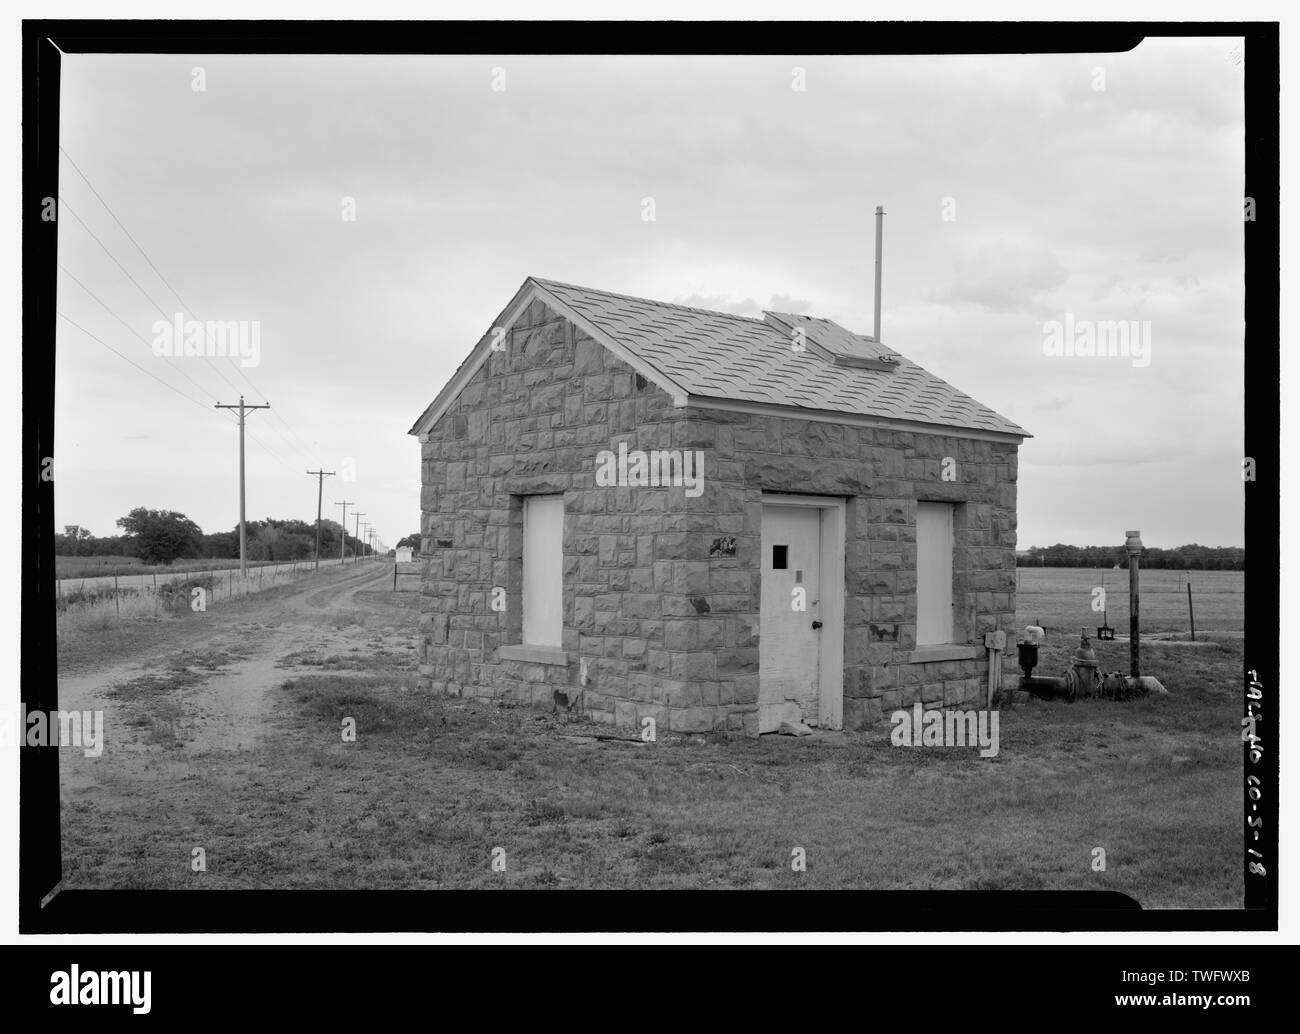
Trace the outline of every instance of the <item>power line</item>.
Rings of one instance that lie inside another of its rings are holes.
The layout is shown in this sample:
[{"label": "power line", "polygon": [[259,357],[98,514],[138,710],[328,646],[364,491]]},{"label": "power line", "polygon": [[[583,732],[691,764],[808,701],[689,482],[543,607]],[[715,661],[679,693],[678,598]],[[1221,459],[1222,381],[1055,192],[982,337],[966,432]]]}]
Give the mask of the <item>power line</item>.
[{"label": "power line", "polygon": [[[158,277],[181,305],[196,321],[202,322],[194,311],[179,294],[150,258],[68,152],[60,144],[60,150],[97,199]],[[292,441],[276,428],[277,433],[292,447],[297,448],[305,456],[312,460],[316,454],[278,412],[273,410],[271,415],[281,423],[297,441]],[[69,210],[87,231],[159,311],[167,319],[166,314],[141,287],[79,216],[69,206]],[[266,397],[246,373],[230,356],[225,356],[227,360],[256,394]],[[208,361],[232,390],[240,390],[224,374],[219,366]],[[61,195],[60,204],[66,204]]]},{"label": "power line", "polygon": [[[143,373],[182,397],[209,412],[205,404],[182,391],[149,371],[67,316],[59,310],[58,315],[90,337]],[[260,447],[287,468],[293,469],[292,464],[288,463],[281,455],[260,439],[250,430],[247,435]],[[104,304],[70,272],[60,264],[59,267],[80,285],[93,298],[102,305]],[[126,324],[109,307],[103,306],[129,330],[133,330]],[[206,392],[204,388],[182,371],[178,369],[187,380]],[[231,423],[238,423],[236,417],[222,417]]]},{"label": "power line", "polygon": [[185,304],[178,293],[148,256],[141,246],[117,216],[104,198],[99,193],[85,174],[61,144],[59,149],[98,200],[162,282],[185,309],[189,310],[189,306]]},{"label": "power line", "polygon": [[200,407],[206,412],[210,412],[206,404],[196,399],[160,378],[135,362],[100,338],[77,323],[61,311],[56,310],[57,315],[88,336],[93,339],[140,371],[188,401]]},{"label": "power line", "polygon": [[165,319],[169,318],[163,309],[113,254],[111,250],[76,212],[61,193],[59,199],[60,209],[66,209],[100,247],[104,252],[149,302]]},{"label": "power line", "polygon": [[[78,278],[59,262],[57,267],[77,284],[87,294],[126,329],[144,344],[152,349],[150,342],[96,295]],[[176,367],[177,372],[197,388],[214,399],[218,398],[199,382],[190,376],[181,367]]]},{"label": "power line", "polygon": [[246,433],[253,441],[285,467],[291,471],[296,468],[280,454],[266,443],[257,437],[255,433],[250,430]]},{"label": "power line", "polygon": [[[60,263],[58,267],[83,289],[92,298],[129,331],[146,345],[151,344],[96,295],[79,279]],[[98,338],[94,338],[99,342],[143,372],[191,401],[197,401],[137,364]],[[293,469],[293,465],[287,461],[276,451],[249,430],[248,435],[257,445],[287,468]],[[218,398],[200,383],[192,378],[180,367],[175,368],[187,380],[196,387],[213,398]],[[94,336],[64,315],[64,318],[90,336]],[[233,417],[226,417],[230,423],[236,423],[237,419]]]},{"label": "power line", "polygon": [[[121,263],[104,243],[66,201],[63,196],[59,195],[60,206],[67,209],[78,222],[131,282],[159,313],[165,321],[172,319]],[[238,390],[237,386],[225,376],[220,367],[216,366],[208,356],[201,356],[233,390]]]}]

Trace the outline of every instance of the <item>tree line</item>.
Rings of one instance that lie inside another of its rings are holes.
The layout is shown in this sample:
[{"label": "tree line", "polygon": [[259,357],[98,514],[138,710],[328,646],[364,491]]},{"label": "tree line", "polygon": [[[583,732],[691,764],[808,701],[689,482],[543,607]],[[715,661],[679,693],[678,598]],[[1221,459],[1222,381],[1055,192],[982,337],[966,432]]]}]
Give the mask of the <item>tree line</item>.
[{"label": "tree line", "polygon": [[[239,555],[239,529],[237,524],[232,530],[204,533],[197,524],[180,512],[137,507],[115,522],[122,533],[108,536],[95,536],[90,530],[78,525],[69,525],[55,535],[55,554],[63,556],[116,556],[137,557],[147,564],[166,564],[183,559],[237,559]],[[315,521],[268,518],[246,522],[247,558],[251,561],[294,561],[310,559],[314,556],[316,537]],[[368,553],[366,544],[348,532],[338,523],[324,518],[321,522],[321,557],[337,557],[345,539],[348,556]]]},{"label": "tree line", "polygon": [[[1195,543],[1172,548],[1144,547],[1140,559],[1140,567],[1148,569],[1208,570],[1245,570],[1245,551],[1243,547],[1207,547]],[[1033,547],[1017,552],[1017,566],[1032,567],[1127,568],[1128,559],[1124,544],[1108,546],[1078,546],[1059,544],[1046,547]]]}]

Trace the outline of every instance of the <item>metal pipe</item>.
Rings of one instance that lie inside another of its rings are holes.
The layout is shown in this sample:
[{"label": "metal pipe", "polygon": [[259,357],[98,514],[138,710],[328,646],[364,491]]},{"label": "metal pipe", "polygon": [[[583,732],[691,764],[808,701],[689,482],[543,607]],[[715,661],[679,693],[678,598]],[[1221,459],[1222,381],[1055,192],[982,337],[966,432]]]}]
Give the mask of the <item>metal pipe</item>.
[{"label": "metal pipe", "polygon": [[1128,683],[1130,690],[1138,694],[1149,693],[1166,694],[1168,692],[1158,679],[1152,676],[1129,677]]},{"label": "metal pipe", "polygon": [[874,305],[874,340],[879,343],[881,339],[881,299],[882,265],[883,219],[884,213],[883,206],[877,206],[875,210],[876,223],[875,256]]},{"label": "metal pipe", "polygon": [[1031,693],[1037,693],[1043,695],[1059,695],[1063,696],[1068,694],[1068,687],[1067,680],[1062,677],[1030,676],[1026,677],[1022,676],[1020,683],[1020,688]]}]

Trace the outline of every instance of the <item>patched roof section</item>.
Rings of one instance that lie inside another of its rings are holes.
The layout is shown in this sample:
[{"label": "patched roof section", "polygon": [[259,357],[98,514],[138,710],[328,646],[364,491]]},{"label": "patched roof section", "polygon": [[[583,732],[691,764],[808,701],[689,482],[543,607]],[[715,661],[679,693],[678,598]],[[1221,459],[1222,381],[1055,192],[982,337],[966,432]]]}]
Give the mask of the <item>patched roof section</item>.
[{"label": "patched roof section", "polygon": [[[879,342],[850,332],[832,321],[791,314],[766,313],[763,320],[644,299],[534,278],[534,282],[603,333],[696,396],[854,414],[1028,437],[1027,431]],[[801,353],[792,348],[792,327],[803,326],[808,346]]]}]

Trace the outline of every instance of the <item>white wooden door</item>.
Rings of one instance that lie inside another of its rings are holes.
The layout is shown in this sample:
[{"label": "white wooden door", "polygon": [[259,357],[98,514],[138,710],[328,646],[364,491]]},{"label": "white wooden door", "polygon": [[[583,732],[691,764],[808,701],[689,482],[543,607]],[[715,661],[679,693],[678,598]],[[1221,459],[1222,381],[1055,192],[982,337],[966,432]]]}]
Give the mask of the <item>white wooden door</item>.
[{"label": "white wooden door", "polygon": [[816,508],[765,504],[762,511],[761,542],[760,662],[759,733],[777,730],[783,720],[793,720],[815,725],[819,720],[820,664],[820,621],[823,608],[821,597],[821,511]]}]

